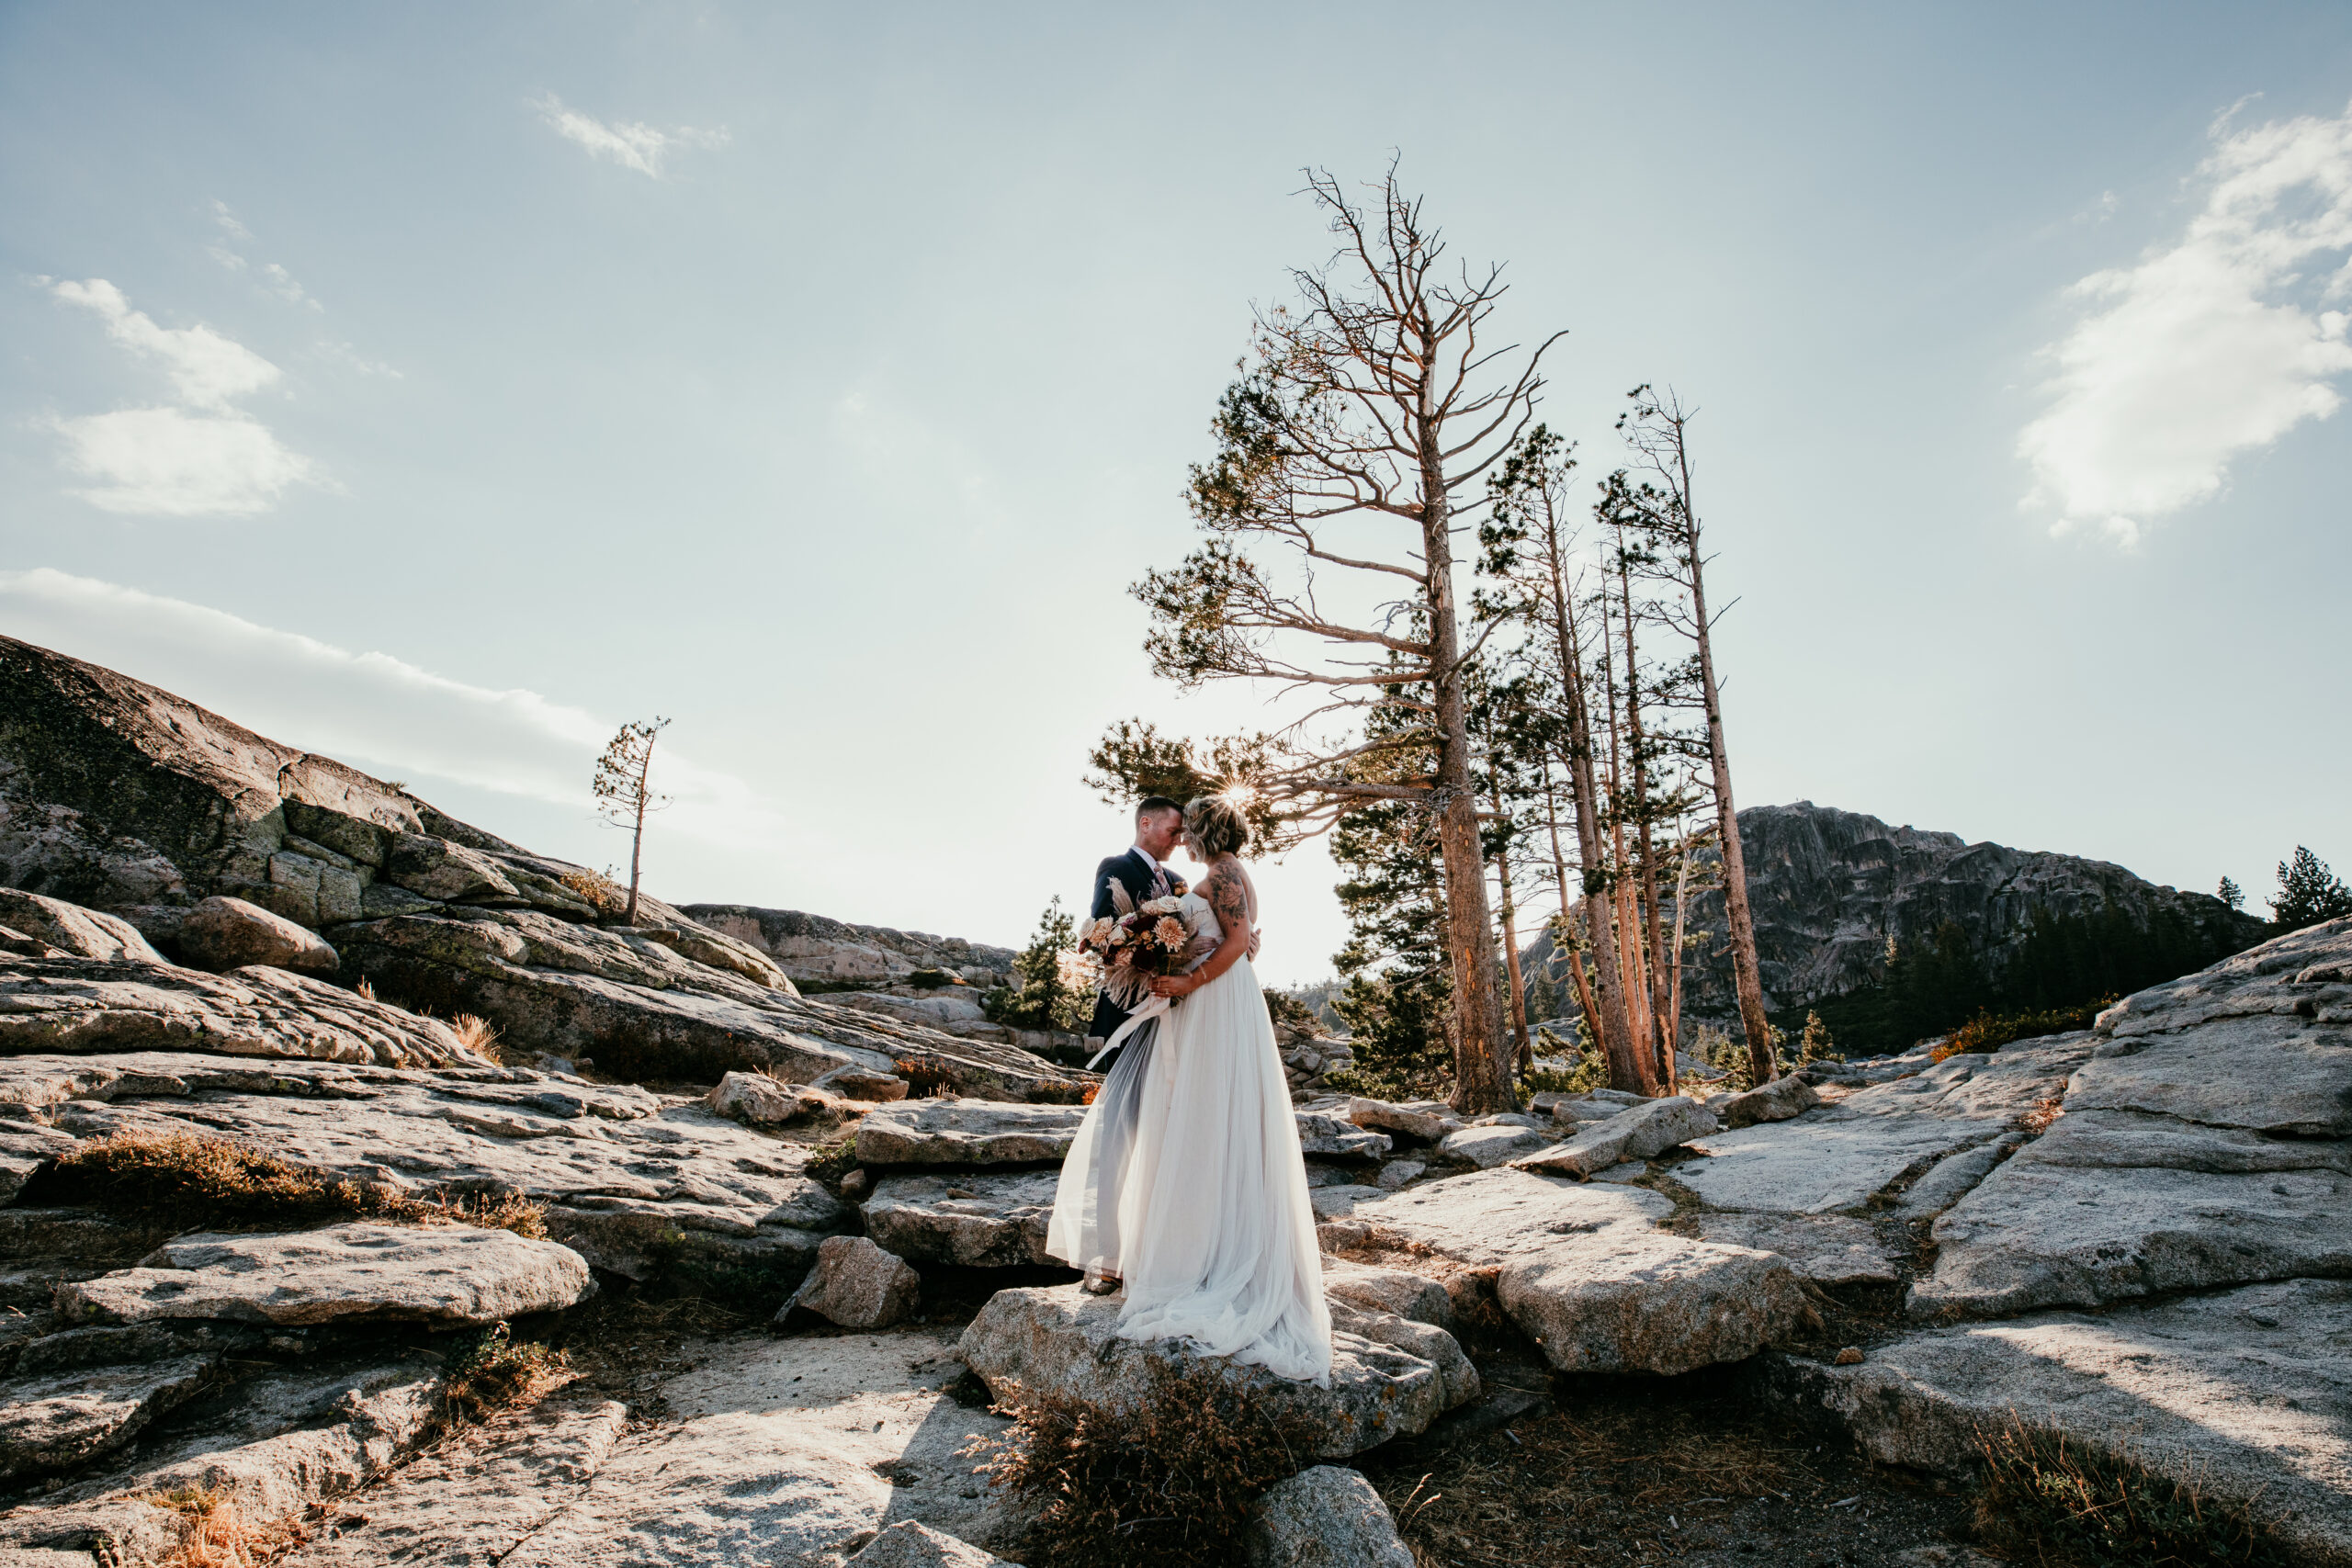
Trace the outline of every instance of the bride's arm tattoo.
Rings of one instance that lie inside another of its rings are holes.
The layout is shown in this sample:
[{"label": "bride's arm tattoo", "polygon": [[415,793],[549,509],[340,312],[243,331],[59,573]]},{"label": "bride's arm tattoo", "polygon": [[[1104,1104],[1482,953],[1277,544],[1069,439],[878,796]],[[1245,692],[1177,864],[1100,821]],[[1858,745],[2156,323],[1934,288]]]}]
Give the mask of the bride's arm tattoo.
[{"label": "bride's arm tattoo", "polygon": [[1247,894],[1238,874],[1221,867],[1211,872],[1204,881],[1204,891],[1226,932],[1247,930],[1249,926]]}]

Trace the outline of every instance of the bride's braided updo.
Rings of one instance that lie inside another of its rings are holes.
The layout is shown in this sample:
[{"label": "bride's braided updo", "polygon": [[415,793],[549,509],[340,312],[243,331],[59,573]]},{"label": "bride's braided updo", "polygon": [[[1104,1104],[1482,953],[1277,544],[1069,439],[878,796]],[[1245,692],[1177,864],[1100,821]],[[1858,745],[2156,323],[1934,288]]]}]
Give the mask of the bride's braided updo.
[{"label": "bride's braided updo", "polygon": [[1223,795],[1206,795],[1193,799],[1184,809],[1184,827],[1188,841],[1205,862],[1229,852],[1238,852],[1249,843],[1249,828],[1241,812]]}]

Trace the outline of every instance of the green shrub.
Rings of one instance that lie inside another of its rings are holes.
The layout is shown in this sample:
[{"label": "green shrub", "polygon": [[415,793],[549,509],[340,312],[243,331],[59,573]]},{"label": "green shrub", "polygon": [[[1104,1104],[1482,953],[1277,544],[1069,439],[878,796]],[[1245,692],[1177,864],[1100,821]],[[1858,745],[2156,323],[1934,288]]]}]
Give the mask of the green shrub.
[{"label": "green shrub", "polygon": [[[1693,1043],[1693,1054],[1700,1055],[1710,1066],[1724,1074],[1721,1088],[1735,1094],[1756,1087],[1747,1045],[1744,1038],[1736,1038],[1703,1025]],[[1776,1076],[1788,1068],[1782,1050],[1786,1041],[1785,1032],[1777,1025],[1767,1025],[1770,1030]]]},{"label": "green shrub", "polygon": [[1326,1073],[1322,1083],[1329,1092],[1395,1102],[1437,1097],[1431,1092],[1434,1080],[1408,1078],[1393,1072],[1352,1066]]},{"label": "green shrub", "polygon": [[991,1021],[1015,1028],[1083,1032],[1093,1010],[1093,964],[1077,952],[1076,919],[1063,909],[1057,895],[1043,913],[1031,944],[1013,960],[1013,984],[991,989],[982,998],[983,1011]]},{"label": "green shrub", "polygon": [[1799,1043],[1798,1062],[1800,1066],[1818,1061],[1843,1063],[1846,1058],[1838,1053],[1829,1030],[1816,1010],[1808,1010]]},{"label": "green shrub", "polygon": [[462,1420],[478,1420],[501,1408],[533,1399],[551,1387],[570,1368],[569,1355],[538,1343],[514,1344],[508,1324],[501,1322],[463,1337],[445,1367],[447,1392],[451,1412]]},{"label": "green shrub", "polygon": [[1272,1021],[1278,1026],[1285,1024],[1311,1035],[1325,1032],[1318,1015],[1301,999],[1288,992],[1267,987],[1261,990]]},{"label": "green shrub", "polygon": [[1978,1531],[1989,1546],[2045,1568],[2285,1568],[2289,1556],[2245,1506],[2203,1498],[2197,1488],[2148,1472],[2126,1460],[2089,1452],[2062,1438],[2014,1423],[1980,1439],[1984,1469],[1976,1506]]},{"label": "green shrub", "polygon": [[1963,1053],[1994,1051],[2015,1041],[2089,1029],[2099,1011],[2117,999],[2110,998],[2069,1009],[1994,1015],[1986,1009],[1955,1031],[1949,1040],[1930,1054],[1939,1062]]}]

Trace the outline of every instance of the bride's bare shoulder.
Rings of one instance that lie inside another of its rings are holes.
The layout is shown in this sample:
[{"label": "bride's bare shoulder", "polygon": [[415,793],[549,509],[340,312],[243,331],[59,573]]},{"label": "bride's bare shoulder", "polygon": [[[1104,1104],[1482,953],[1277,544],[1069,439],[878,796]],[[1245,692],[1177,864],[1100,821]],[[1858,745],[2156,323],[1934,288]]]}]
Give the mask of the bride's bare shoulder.
[{"label": "bride's bare shoulder", "polygon": [[1250,896],[1247,876],[1237,860],[1225,859],[1208,868],[1198,889],[1217,915],[1221,922],[1228,931],[1250,922]]}]

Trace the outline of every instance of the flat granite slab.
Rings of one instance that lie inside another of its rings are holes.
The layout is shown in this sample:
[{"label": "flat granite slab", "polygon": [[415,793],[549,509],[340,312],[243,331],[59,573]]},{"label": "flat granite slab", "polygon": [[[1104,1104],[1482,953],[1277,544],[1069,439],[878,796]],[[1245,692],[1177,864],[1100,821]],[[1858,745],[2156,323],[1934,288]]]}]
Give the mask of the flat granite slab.
[{"label": "flat granite slab", "polygon": [[180,1236],[153,1252],[137,1267],[58,1286],[55,1305],[65,1320],[136,1323],[164,1319],[206,1319],[291,1326],[364,1318],[483,1325],[523,1314],[570,1307],[594,1292],[587,1266],[576,1252],[552,1242],[466,1225],[405,1226],[355,1222],[290,1234]]},{"label": "flat granite slab", "polygon": [[855,1137],[855,1152],[861,1163],[875,1166],[974,1166],[1057,1164],[1069,1154],[1086,1112],[1085,1107],[1007,1102],[947,1097],[903,1100],[877,1107],[861,1121]]}]

